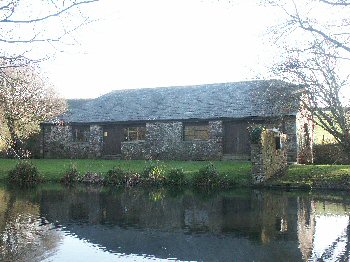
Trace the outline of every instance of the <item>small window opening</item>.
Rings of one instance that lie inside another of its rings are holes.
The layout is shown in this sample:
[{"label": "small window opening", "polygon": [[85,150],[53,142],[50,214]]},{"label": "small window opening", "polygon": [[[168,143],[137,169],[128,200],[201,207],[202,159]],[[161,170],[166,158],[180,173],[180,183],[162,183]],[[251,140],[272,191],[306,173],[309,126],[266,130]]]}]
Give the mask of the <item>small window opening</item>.
[{"label": "small window opening", "polygon": [[276,150],[278,150],[282,149],[281,137],[280,136],[276,136],[275,138],[275,142]]},{"label": "small window opening", "polygon": [[208,123],[191,123],[187,124],[188,123],[184,124],[183,137],[185,141],[200,140],[208,140],[209,138],[209,127]]},{"label": "small window opening", "polygon": [[145,140],[146,127],[144,126],[130,126],[132,127],[128,127],[124,128],[124,141],[132,141],[141,140]]},{"label": "small window opening", "polygon": [[72,126],[72,130],[73,140],[75,142],[88,142],[89,140],[90,131],[90,127],[88,126]]}]

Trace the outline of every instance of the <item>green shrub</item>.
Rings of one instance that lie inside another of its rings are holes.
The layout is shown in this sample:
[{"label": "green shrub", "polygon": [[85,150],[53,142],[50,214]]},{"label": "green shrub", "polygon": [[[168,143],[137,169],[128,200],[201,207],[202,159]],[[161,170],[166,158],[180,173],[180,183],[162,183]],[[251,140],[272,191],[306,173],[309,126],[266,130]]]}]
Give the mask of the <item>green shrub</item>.
[{"label": "green shrub", "polygon": [[86,174],[81,177],[79,177],[78,181],[83,183],[92,184],[103,184],[104,180],[104,179],[100,174],[91,172],[87,172]]},{"label": "green shrub", "polygon": [[186,184],[185,175],[182,169],[173,169],[169,171],[167,178],[167,184],[176,186],[180,186]]},{"label": "green shrub", "polygon": [[257,127],[253,128],[253,129],[250,134],[252,144],[258,144],[260,142],[261,138],[261,134],[263,130],[263,128],[261,127]]},{"label": "green shrub", "polygon": [[41,178],[39,173],[36,167],[31,162],[25,161],[22,161],[18,162],[14,169],[10,170],[8,174],[8,178],[10,183],[22,186],[33,185],[38,183],[41,182]]},{"label": "green shrub", "polygon": [[79,174],[77,169],[76,166],[72,165],[68,170],[66,170],[63,176],[60,181],[62,183],[67,184],[65,185],[71,184],[78,181],[79,179]]},{"label": "green shrub", "polygon": [[131,187],[137,185],[139,182],[140,184],[140,175],[137,173],[128,173],[127,175],[127,179],[126,186]]},{"label": "green shrub", "polygon": [[142,183],[150,184],[155,185],[160,185],[164,183],[165,181],[165,171],[164,166],[160,165],[159,162],[150,162],[150,164],[144,168],[144,169],[140,176],[140,179]]},{"label": "green shrub", "polygon": [[196,173],[195,174],[193,178],[193,183],[195,187],[207,188],[211,187],[215,187],[219,185],[220,183],[220,178],[218,173],[216,169],[213,165],[214,164],[210,164],[202,168]]},{"label": "green shrub", "polygon": [[110,185],[115,185],[113,186],[120,185],[124,185],[127,183],[128,179],[128,173],[120,168],[118,167],[113,167],[113,169],[109,170],[106,174],[104,181],[105,184]]},{"label": "green shrub", "polygon": [[313,147],[314,159],[314,163],[317,164],[349,164],[350,162],[350,156],[346,154],[338,144],[324,144],[322,145],[314,145]]}]

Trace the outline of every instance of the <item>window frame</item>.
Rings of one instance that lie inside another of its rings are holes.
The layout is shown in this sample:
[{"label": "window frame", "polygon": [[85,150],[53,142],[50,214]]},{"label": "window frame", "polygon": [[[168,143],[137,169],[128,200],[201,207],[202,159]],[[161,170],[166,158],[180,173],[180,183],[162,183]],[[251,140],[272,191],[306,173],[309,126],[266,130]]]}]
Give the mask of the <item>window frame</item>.
[{"label": "window frame", "polygon": [[90,126],[88,125],[79,125],[75,124],[71,126],[72,130],[72,134],[73,142],[89,142],[90,132]]},{"label": "window frame", "polygon": [[[183,141],[208,141],[209,139],[209,122],[190,122],[186,123],[187,122],[183,123]],[[192,132],[194,133],[190,135],[188,134],[189,130],[187,129],[192,128],[193,128]],[[204,139],[203,136],[203,132],[205,132]]]},{"label": "window frame", "polygon": [[[144,124],[140,124],[142,125],[132,125],[123,127],[123,142],[129,142],[140,141],[144,141],[146,137],[146,125]],[[136,138],[132,136],[136,134]],[[131,129],[135,129],[136,130],[131,130]]]}]

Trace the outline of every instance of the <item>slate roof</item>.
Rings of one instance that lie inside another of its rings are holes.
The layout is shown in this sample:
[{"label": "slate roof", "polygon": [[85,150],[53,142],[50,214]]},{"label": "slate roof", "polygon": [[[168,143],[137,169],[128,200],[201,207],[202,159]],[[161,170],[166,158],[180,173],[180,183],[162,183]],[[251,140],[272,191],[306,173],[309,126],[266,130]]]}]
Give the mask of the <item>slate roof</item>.
[{"label": "slate roof", "polygon": [[77,123],[138,121],[157,120],[178,120],[201,119],[229,118],[264,117],[282,115],[296,115],[299,103],[298,98],[300,94],[300,87],[278,80],[258,80],[253,81],[186,86],[151,88],[112,91],[95,99],[79,100],[68,100],[68,111],[59,118],[65,122]]}]

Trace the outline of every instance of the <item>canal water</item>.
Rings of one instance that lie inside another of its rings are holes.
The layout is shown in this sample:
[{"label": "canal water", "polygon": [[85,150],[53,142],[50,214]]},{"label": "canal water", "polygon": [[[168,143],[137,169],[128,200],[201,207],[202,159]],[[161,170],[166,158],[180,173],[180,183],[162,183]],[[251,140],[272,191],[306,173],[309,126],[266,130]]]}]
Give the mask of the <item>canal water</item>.
[{"label": "canal water", "polygon": [[221,192],[197,192],[189,190],[171,190],[162,188],[151,190],[139,189],[114,189],[102,187],[77,187],[69,188],[54,184],[47,184],[34,189],[18,190],[0,184],[0,261],[172,261],[348,261],[350,250],[350,197],[345,193],[337,192],[305,192],[270,190],[240,189]]}]

